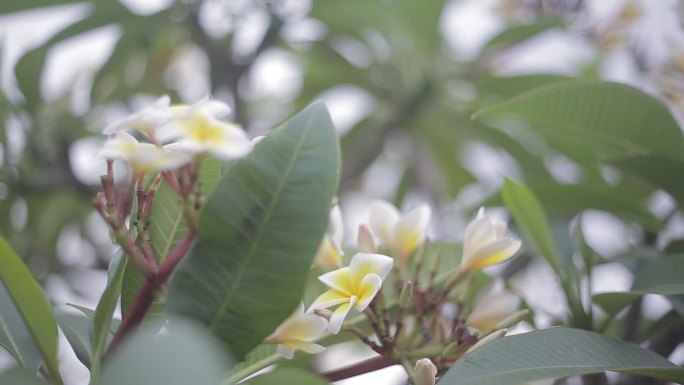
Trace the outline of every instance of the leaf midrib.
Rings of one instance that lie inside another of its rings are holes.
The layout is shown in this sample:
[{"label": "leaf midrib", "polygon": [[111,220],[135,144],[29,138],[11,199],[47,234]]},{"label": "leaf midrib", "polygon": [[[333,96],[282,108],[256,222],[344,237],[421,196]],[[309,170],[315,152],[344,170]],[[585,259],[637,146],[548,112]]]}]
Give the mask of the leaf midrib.
[{"label": "leaf midrib", "polygon": [[210,330],[215,330],[216,323],[224,313],[233,294],[239,285],[245,272],[247,266],[255,254],[256,248],[262,236],[266,226],[262,224],[268,223],[275,205],[279,200],[286,183],[293,170],[295,164],[300,155],[300,151],[308,132],[312,125],[313,117],[311,117],[303,129],[296,147],[295,151],[292,152],[293,156],[287,166],[282,178],[279,182],[273,198],[270,202],[261,226],[259,226],[258,230],[247,256],[239,265],[239,270],[228,292],[222,301],[217,311],[209,324]]}]

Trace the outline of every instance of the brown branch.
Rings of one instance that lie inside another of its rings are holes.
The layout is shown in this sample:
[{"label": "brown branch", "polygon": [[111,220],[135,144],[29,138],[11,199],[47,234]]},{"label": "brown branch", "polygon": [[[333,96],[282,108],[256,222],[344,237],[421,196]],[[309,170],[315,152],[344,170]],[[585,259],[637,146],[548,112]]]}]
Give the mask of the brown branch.
[{"label": "brown branch", "polygon": [[362,374],[367,373],[388,367],[396,364],[393,360],[385,356],[381,355],[344,368],[331,371],[321,374],[330,382],[342,380]]}]

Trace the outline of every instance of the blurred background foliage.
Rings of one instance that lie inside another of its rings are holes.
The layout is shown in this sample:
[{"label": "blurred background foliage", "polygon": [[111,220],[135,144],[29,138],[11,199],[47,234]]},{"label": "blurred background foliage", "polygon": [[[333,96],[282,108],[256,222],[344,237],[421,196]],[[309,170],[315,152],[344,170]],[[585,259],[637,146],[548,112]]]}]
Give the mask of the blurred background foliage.
[{"label": "blurred background foliage", "polygon": [[[590,80],[608,79],[636,86],[658,99],[678,118],[684,105],[684,38],[680,27],[684,13],[681,2],[549,0],[392,0],[154,1],[8,0],[0,2],[2,84],[0,96],[0,231],[46,285],[48,291],[97,299],[83,273],[106,269],[112,250],[106,231],[90,206],[103,166],[92,157],[103,126],[167,93],[177,102],[193,102],[209,94],[233,105],[232,119],[244,126],[253,137],[262,134],[317,98],[327,101],[341,136],[343,165],[339,195],[352,239],[355,220],[372,197],[384,197],[403,207],[425,199],[442,213],[432,228],[439,237],[459,238],[468,219],[479,205],[503,205],[498,193],[505,175],[526,183],[547,209],[561,256],[577,259],[577,233],[588,239],[582,246],[595,272],[610,261],[622,267],[587,283],[597,288],[612,280],[628,280],[617,289],[628,290],[632,271],[656,255],[684,251],[684,173],[681,160],[663,152],[674,129],[679,140],[679,125],[664,111],[651,122],[654,138],[629,138],[634,143],[660,141],[642,151],[621,151],[586,144],[599,139],[582,134],[555,136],[562,128],[540,112],[539,129],[505,116],[517,108],[527,108],[527,117],[540,105],[562,109],[569,106],[575,114],[600,113],[625,96],[612,87],[587,90],[582,104],[576,95],[544,103],[544,94],[528,105],[498,105],[472,118],[474,113],[537,87],[560,85],[572,78]],[[667,318],[673,325],[658,331],[662,342],[655,350],[668,357],[684,337],[680,299],[673,297],[648,324]],[[502,272],[508,278],[542,273],[534,268],[529,251]],[[612,332],[641,343],[648,330],[628,322]],[[659,103],[644,106],[642,95],[629,90],[626,106],[660,109]],[[630,123],[627,109],[624,121],[601,121],[617,136]],[[566,317],[545,298],[551,324]],[[639,320],[643,307],[632,305],[629,316]],[[600,102],[590,98],[597,92],[602,94]]]}]

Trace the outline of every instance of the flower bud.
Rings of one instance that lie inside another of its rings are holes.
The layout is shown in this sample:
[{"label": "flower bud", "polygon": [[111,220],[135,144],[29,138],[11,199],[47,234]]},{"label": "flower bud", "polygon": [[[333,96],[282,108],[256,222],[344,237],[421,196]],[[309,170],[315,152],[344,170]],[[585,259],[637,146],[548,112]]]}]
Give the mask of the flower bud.
[{"label": "flower bud", "polygon": [[371,253],[376,253],[377,249],[372,231],[370,229],[366,224],[361,224],[358,229],[357,244],[358,248],[360,252]]},{"label": "flower bud", "polygon": [[330,320],[333,314],[333,312],[327,309],[319,308],[313,310],[314,314],[326,319],[326,320]]},{"label": "flower bud", "polygon": [[525,309],[514,313],[500,322],[494,326],[494,329],[502,329],[507,328],[513,326],[525,318],[529,313],[529,309]]},{"label": "flower bud", "polygon": [[502,337],[507,333],[508,329],[500,329],[488,335],[480,340],[466,351],[466,354],[471,353],[476,350],[484,346],[489,343]]},{"label": "flower bud", "polygon": [[402,288],[399,299],[399,306],[404,309],[410,307],[412,301],[413,295],[413,285],[411,281],[407,281]]},{"label": "flower bud", "polygon": [[415,385],[434,385],[436,380],[436,376],[438,371],[436,367],[433,363],[429,358],[424,358],[416,361],[415,370]]}]

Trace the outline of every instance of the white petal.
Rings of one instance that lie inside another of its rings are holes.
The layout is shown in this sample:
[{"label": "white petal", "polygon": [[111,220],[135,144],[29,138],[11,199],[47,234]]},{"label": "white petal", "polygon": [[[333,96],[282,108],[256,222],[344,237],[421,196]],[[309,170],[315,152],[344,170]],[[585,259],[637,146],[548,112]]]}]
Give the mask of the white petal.
[{"label": "white petal", "polygon": [[463,245],[463,253],[466,255],[471,254],[478,248],[484,244],[493,241],[496,235],[495,230],[490,219],[487,217],[481,217],[478,213],[478,217],[469,224],[466,229]]},{"label": "white petal", "polygon": [[277,353],[287,359],[292,359],[294,355],[294,350],[284,345],[280,344],[277,347]]},{"label": "white petal", "polygon": [[307,312],[311,312],[315,309],[321,309],[326,308],[350,301],[349,300],[349,296],[335,290],[328,290],[315,299],[309,308]]},{"label": "white petal", "polygon": [[502,321],[517,311],[520,303],[520,298],[514,294],[509,292],[502,292],[498,293],[491,293],[476,302],[475,309],[468,315],[466,323],[468,325],[474,327],[483,332],[489,331],[498,323]]},{"label": "white petal", "polygon": [[205,99],[200,101],[195,105],[199,113],[203,113],[215,118],[222,118],[227,116],[230,114],[231,110],[230,106],[223,102],[215,99]]},{"label": "white petal", "polygon": [[314,354],[318,354],[326,350],[326,347],[323,346],[312,342],[306,341],[300,341],[296,344],[296,348],[307,353]]},{"label": "white petal", "polygon": [[500,238],[504,236],[506,232],[507,228],[507,224],[505,222],[493,220],[492,222],[495,232],[495,236],[496,238]]},{"label": "white petal", "polygon": [[378,275],[374,274],[367,274],[361,281],[357,292],[358,294],[358,301],[354,307],[359,311],[363,311],[370,303],[374,298],[380,289],[382,284],[382,280]]},{"label": "white petal", "polygon": [[356,297],[352,296],[349,302],[340,305],[334,312],[329,321],[328,325],[328,329],[331,333],[335,334],[339,333],[344,320],[349,312],[356,302]]},{"label": "white petal", "polygon": [[400,214],[396,207],[390,203],[382,200],[375,200],[370,203],[369,210],[368,224],[375,235],[379,237],[384,247],[388,247],[391,246],[394,229],[400,217]]},{"label": "white petal", "polygon": [[350,262],[350,274],[352,282],[360,282],[367,274],[376,274],[383,280],[385,279],[392,268],[393,264],[393,259],[385,255],[370,253],[357,253],[352,258]]},{"label": "white petal", "polygon": [[507,260],[514,256],[521,246],[521,241],[508,237],[504,237],[491,242],[490,242],[475,250],[472,254],[467,256],[465,254],[461,266],[461,270],[479,269],[506,261]]},{"label": "white petal", "polygon": [[398,221],[393,232],[393,249],[403,258],[407,257],[411,253],[425,240],[431,216],[431,208],[424,203],[413,208]]},{"label": "white petal", "polygon": [[340,208],[338,205],[334,205],[331,210],[329,220],[329,224],[328,233],[334,245],[338,247],[341,246],[343,239],[343,232],[344,228],[342,216]]},{"label": "white petal", "polygon": [[318,277],[318,279],[329,287],[347,295],[352,295],[353,290],[352,286],[351,277],[351,268],[347,266],[323,274]]}]

